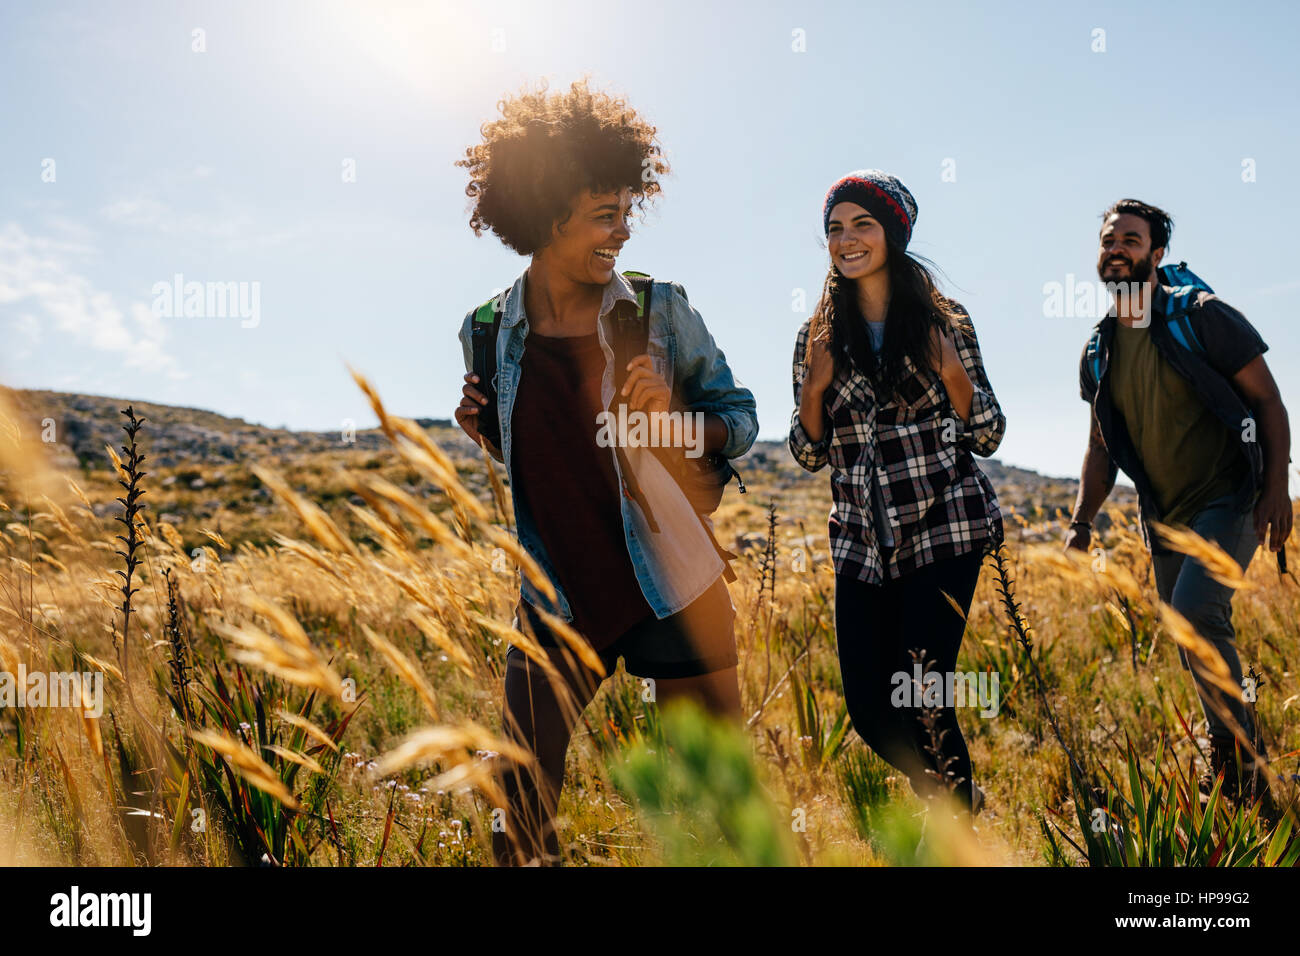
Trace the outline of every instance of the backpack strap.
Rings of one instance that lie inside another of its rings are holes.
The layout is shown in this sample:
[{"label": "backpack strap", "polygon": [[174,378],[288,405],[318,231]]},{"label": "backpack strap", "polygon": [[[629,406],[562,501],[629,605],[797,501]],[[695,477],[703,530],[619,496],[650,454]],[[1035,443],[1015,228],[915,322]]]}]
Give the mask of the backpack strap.
[{"label": "backpack strap", "polygon": [[[650,305],[652,300],[653,281],[649,275],[637,272],[624,272],[624,276],[630,283],[636,296],[635,306],[620,303],[615,310],[612,349],[614,356],[614,391],[610,411],[623,399],[619,394],[629,375],[626,367],[634,357],[645,353],[648,346]],[[615,449],[627,494],[639,504],[651,533],[659,533],[660,529],[652,510],[622,447],[616,443]]]},{"label": "backpack strap", "polygon": [[620,308],[616,314],[613,348],[615,358],[614,383],[616,392],[621,389],[627,378],[627,365],[633,358],[646,352],[648,347],[650,315],[653,291],[653,280],[649,275],[637,272],[624,272],[624,276],[629,282],[636,296],[636,306]]},{"label": "backpack strap", "polygon": [[1204,355],[1206,350],[1196,333],[1191,323],[1188,309],[1183,309],[1175,312],[1172,316],[1166,315],[1166,325],[1174,339],[1183,349],[1197,354]]},{"label": "backpack strap", "polygon": [[[637,355],[645,354],[648,348],[649,322],[653,300],[653,280],[649,275],[637,272],[624,272],[624,276],[630,283],[636,296],[635,308],[629,308],[619,317],[615,335],[614,350],[616,363],[615,386],[617,395],[627,377],[626,366]],[[738,579],[730,563],[738,557],[721,545],[711,524],[702,513],[696,511],[697,517],[723,563],[723,577],[729,583]],[[656,522],[624,457],[620,459],[628,484],[629,494],[639,502],[652,530],[657,531]],[[728,459],[717,457],[726,474],[723,485],[734,476],[742,493],[746,491],[743,481]],[[654,447],[650,451],[657,456],[671,475],[677,471],[677,466],[662,448]],[[680,483],[686,476],[677,473],[676,478]]]},{"label": "backpack strap", "polygon": [[476,308],[473,320],[471,334],[473,373],[478,377],[478,388],[489,401],[478,413],[478,432],[499,449],[501,445],[500,426],[495,385],[497,366],[496,346],[500,324],[500,315],[503,309],[504,292]]}]

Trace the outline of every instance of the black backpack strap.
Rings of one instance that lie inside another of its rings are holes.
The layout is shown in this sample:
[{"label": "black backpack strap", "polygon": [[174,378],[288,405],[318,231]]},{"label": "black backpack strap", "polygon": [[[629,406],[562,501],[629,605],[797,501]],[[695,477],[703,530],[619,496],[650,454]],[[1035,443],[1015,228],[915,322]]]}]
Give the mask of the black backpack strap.
[{"label": "black backpack strap", "polygon": [[738,555],[728,550],[721,545],[713,528],[703,515],[699,515],[701,524],[708,535],[718,555],[722,560],[724,568],[723,577],[729,583],[736,581],[737,576],[731,565],[732,561],[737,559]]},{"label": "black backpack strap", "polygon": [[627,377],[626,365],[638,355],[645,354],[648,348],[649,328],[653,290],[653,279],[644,273],[628,272],[624,273],[636,296],[635,309],[629,305],[617,310],[614,342],[615,368],[615,392],[621,389]]},{"label": "black backpack strap", "polygon": [[473,371],[478,378],[477,387],[489,400],[478,412],[478,432],[500,450],[501,444],[500,426],[495,385],[495,379],[497,371],[496,348],[504,296],[503,292],[475,310],[471,332]]},{"label": "black backpack strap", "polygon": [[[614,392],[609,411],[613,413],[615,407],[623,401],[620,392],[628,376],[627,365],[636,356],[645,353],[648,343],[648,329],[653,282],[650,276],[640,273],[624,273],[636,295],[636,306],[621,303],[615,310],[612,348],[614,355]],[[622,447],[616,443],[615,449],[627,494],[640,506],[651,533],[659,533],[660,529],[654,516],[648,500],[641,489]]]},{"label": "black backpack strap", "polygon": [[[632,287],[636,297],[636,306],[622,308],[616,320],[613,348],[615,359],[615,393],[616,399],[628,375],[626,368],[632,359],[648,351],[649,325],[653,302],[654,282],[648,274],[625,271],[624,276]],[[617,449],[630,496],[640,504],[650,529],[657,534],[658,526],[621,449]],[[697,513],[697,517],[719,556],[723,559],[725,581],[731,582],[738,579],[730,564],[737,556],[722,546],[704,515]],[[675,468],[661,448],[653,447],[651,452],[657,455],[671,474]],[[739,480],[739,474],[726,462],[731,474]],[[744,492],[743,481],[740,486]]]}]

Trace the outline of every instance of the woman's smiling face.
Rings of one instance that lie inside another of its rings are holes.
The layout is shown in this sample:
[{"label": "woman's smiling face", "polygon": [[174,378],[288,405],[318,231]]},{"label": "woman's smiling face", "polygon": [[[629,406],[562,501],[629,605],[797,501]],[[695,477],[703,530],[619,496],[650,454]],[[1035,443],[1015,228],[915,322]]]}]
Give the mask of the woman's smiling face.
[{"label": "woman's smiling face", "polygon": [[596,193],[583,192],[575,199],[569,219],[562,225],[554,228],[548,251],[565,274],[575,282],[603,286],[611,280],[619,252],[630,236],[627,220],[632,202],[631,189],[625,187],[618,192]]},{"label": "woman's smiling face", "polygon": [[832,263],[847,279],[858,279],[871,274],[884,267],[888,258],[884,228],[866,209],[855,203],[845,201],[836,204],[832,209],[827,237]]}]

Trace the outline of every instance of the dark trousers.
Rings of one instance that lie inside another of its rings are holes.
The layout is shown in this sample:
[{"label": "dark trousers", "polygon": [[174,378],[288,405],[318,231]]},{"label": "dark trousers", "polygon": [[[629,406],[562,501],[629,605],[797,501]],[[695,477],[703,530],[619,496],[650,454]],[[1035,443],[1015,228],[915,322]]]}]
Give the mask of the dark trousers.
[{"label": "dark trousers", "polygon": [[[903,680],[911,690],[914,676],[912,649],[924,655],[923,672],[935,672],[946,679],[955,669],[965,624],[982,563],[982,551],[932,563],[911,573],[874,585],[837,575],[835,599],[836,636],[846,704],[855,730],[877,754],[907,775],[913,790],[924,797],[949,786],[958,803],[970,809],[972,797],[971,761],[951,700],[945,699],[940,707],[922,709],[910,695],[900,707],[898,688]],[[944,592],[963,610],[961,616],[945,598]],[[936,718],[929,729],[922,718],[927,713]]]},{"label": "dark trousers", "polygon": [[[1161,552],[1154,555],[1153,563],[1158,592],[1161,599],[1183,615],[1203,638],[1211,643],[1225,663],[1234,684],[1243,687],[1243,670],[1236,646],[1231,603],[1234,590],[1215,580],[1198,560],[1173,552]],[[1220,547],[1245,571],[1256,549],[1257,539],[1253,524],[1253,508],[1241,506],[1230,496],[1211,502],[1189,522],[1190,529]],[[1231,740],[1236,734],[1231,724],[1238,726],[1248,742],[1255,735],[1251,709],[1243,700],[1226,693],[1206,677],[1203,664],[1179,646],[1179,655],[1182,666],[1192,672],[1211,736]]]}]

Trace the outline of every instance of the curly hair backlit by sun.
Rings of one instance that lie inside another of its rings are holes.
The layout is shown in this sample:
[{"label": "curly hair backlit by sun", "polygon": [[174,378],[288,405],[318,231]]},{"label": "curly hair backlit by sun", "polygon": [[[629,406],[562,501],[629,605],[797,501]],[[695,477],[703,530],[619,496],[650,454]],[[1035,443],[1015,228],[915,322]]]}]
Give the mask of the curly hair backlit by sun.
[{"label": "curly hair backlit by sun", "polygon": [[637,209],[661,190],[658,180],[669,171],[654,129],[621,99],[588,88],[586,79],[572,84],[568,92],[548,93],[544,81],[536,91],[524,90],[497,103],[502,116],[481,126],[482,142],[466,149],[466,156],[455,164],[469,169],[470,181],[465,191],[472,201],[470,223],[476,235],[489,228],[508,246],[523,255],[531,255],[550,242],[553,225],[567,221],[574,199],[584,190],[607,193],[630,188]]}]

